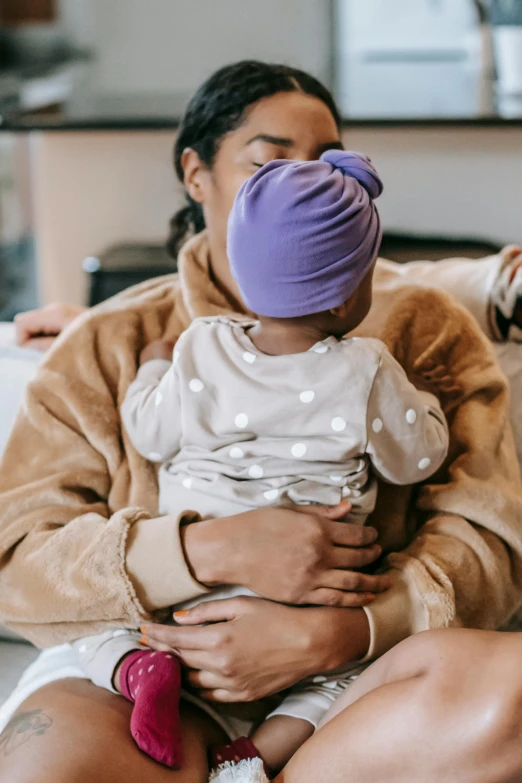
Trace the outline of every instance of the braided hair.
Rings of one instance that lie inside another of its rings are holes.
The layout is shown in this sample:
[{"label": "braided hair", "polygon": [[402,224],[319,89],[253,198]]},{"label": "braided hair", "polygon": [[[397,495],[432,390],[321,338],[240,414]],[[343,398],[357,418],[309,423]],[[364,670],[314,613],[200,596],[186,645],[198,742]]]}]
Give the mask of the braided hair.
[{"label": "braided hair", "polygon": [[[174,149],[174,165],[178,178],[183,182],[184,174],[181,162],[183,151],[188,147],[196,151],[203,164],[210,168],[213,163],[221,141],[227,134],[240,126],[249,107],[261,100],[281,92],[302,92],[320,99],[329,109],[336,123],[340,128],[341,118],[331,93],[317,79],[301,70],[287,66],[246,60],[224,67],[213,74],[198,90],[190,101],[178,133]],[[186,193],[187,205],[178,211],[170,221],[170,233],[167,245],[168,252],[175,258],[189,234],[201,232],[205,227],[202,207]]]}]

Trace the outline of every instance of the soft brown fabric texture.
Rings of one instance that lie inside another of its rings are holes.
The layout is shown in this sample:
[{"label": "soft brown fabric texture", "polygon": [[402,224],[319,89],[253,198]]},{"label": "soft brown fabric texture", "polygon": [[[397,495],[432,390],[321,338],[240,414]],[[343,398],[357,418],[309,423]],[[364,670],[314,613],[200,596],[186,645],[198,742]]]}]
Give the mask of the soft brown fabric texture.
[{"label": "soft brown fabric texture", "polygon": [[[153,338],[175,338],[195,317],[231,312],[225,297],[210,283],[207,240],[204,234],[194,238],[180,255],[180,275],[153,280],[124,293],[83,315],[59,338],[30,386],[0,467],[0,620],[43,647],[114,627],[136,627],[168,606],[204,592],[185,563],[179,536],[179,520],[154,519],[158,490],[155,469],[134,451],[121,429],[118,408],[136,372],[138,351]],[[507,619],[522,598],[522,487],[508,420],[508,389],[489,344],[470,314],[440,291],[408,285],[385,264],[376,273],[374,307],[357,333],[382,338],[407,371],[432,374],[451,428],[450,455],[444,468],[425,486],[411,490],[382,485],[374,520],[386,551],[402,550],[388,557],[396,583],[367,610],[372,630],[371,656],[380,654],[413,632],[448,625],[494,628]]]}]

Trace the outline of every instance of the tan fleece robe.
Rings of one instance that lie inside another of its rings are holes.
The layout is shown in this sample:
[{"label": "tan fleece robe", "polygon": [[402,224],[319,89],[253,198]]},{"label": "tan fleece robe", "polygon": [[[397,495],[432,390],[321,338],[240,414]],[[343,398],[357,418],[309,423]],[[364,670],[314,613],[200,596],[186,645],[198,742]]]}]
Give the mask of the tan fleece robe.
[{"label": "tan fleece robe", "polygon": [[[209,279],[208,238],[203,234],[191,240],[179,257],[179,274],[147,282],[113,298],[77,319],[57,341],[29,388],[0,467],[0,621],[44,647],[112,628],[134,627],[163,614],[160,610],[206,592],[192,577],[180,543],[177,521],[155,517],[157,501],[156,469],[137,454],[121,429],[118,407],[136,374],[138,351],[152,339],[177,337],[195,317],[230,313],[230,305]],[[508,389],[489,343],[470,314],[440,291],[409,285],[388,265],[377,266],[373,309],[357,334],[381,338],[408,373],[420,373],[436,381],[450,428],[450,453],[444,469],[412,495],[411,489],[382,485],[372,522],[379,530],[395,585],[367,609],[371,627],[370,657],[381,654],[412,633],[441,626],[498,627],[522,600],[522,488],[508,418]]]}]

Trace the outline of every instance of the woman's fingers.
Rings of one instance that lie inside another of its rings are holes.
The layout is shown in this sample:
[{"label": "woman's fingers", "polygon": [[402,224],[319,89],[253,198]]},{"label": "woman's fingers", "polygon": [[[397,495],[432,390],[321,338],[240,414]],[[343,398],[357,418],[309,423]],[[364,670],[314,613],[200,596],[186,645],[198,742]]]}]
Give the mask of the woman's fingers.
[{"label": "woman's fingers", "polygon": [[219,635],[214,628],[210,626],[206,627],[185,627],[167,626],[156,624],[151,624],[140,629],[148,644],[152,647],[152,643],[162,645],[171,650],[197,650],[214,649],[219,643]]},{"label": "woman's fingers", "polygon": [[352,570],[362,568],[373,563],[379,558],[382,553],[382,549],[379,545],[375,544],[373,546],[362,548],[333,547],[329,554],[329,564],[331,568]]},{"label": "woman's fingers", "polygon": [[336,520],[341,520],[347,517],[351,510],[352,506],[349,501],[345,500],[335,506],[326,506],[308,505],[293,506],[294,510],[298,512],[315,516],[321,516],[327,519]]},{"label": "woman's fingers", "polygon": [[190,670],[185,672],[185,680],[190,686],[198,690],[213,690],[218,688],[225,689],[230,685],[228,679],[218,672],[205,670]]},{"label": "woman's fingers", "polygon": [[378,537],[378,532],[375,528],[352,524],[348,522],[342,522],[332,521],[327,523],[327,531],[332,542],[338,546],[351,547],[367,547],[375,543]]},{"label": "woman's fingers", "polygon": [[359,572],[338,570],[333,570],[327,573],[325,583],[323,587],[349,592],[378,593],[384,592],[390,588],[392,583],[390,577],[386,574],[367,574]]},{"label": "woman's fingers", "polygon": [[200,697],[206,701],[222,703],[236,703],[241,701],[241,693],[224,689],[218,689],[214,690],[202,690],[199,694]]},{"label": "woman's fingers", "polygon": [[214,623],[223,622],[235,619],[239,612],[244,612],[246,607],[244,603],[240,605],[235,597],[230,599],[223,599],[204,602],[189,610],[185,610],[173,613],[175,621],[185,626],[190,625],[200,625],[206,623]]},{"label": "woman's fingers", "polygon": [[345,608],[358,608],[369,604],[375,600],[375,594],[363,592],[345,592],[341,590],[326,588],[319,588],[306,597],[306,603],[312,605]]}]

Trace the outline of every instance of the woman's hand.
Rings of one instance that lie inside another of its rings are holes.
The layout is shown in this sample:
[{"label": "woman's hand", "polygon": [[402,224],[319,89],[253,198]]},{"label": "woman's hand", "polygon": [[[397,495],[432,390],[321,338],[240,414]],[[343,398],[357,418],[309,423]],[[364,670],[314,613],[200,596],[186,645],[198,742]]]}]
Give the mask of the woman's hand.
[{"label": "woman's hand", "polygon": [[156,650],[175,653],[188,669],[187,680],[205,699],[222,702],[243,702],[256,700],[290,687],[307,676],[334,669],[364,657],[368,649],[370,638],[368,621],[362,609],[297,608],[285,606],[255,598],[239,598],[203,603],[187,612],[176,613],[175,618],[183,627],[152,624],[141,629],[144,636],[143,643]]},{"label": "woman's hand", "polygon": [[391,584],[388,576],[365,574],[357,570],[374,562],[381,555],[381,547],[376,544],[377,533],[375,529],[339,521],[349,513],[350,504],[345,502],[335,507],[264,508],[225,518],[189,525],[182,532],[186,556],[196,579],[208,586],[238,584],[265,598],[284,603],[300,605],[322,605],[344,607],[358,607],[370,603],[377,593],[385,591]]},{"label": "woman's hand", "polygon": [[14,319],[17,344],[22,347],[27,347],[42,351],[47,351],[57,337],[71,321],[87,309],[83,307],[54,303],[39,309],[18,314]]}]

